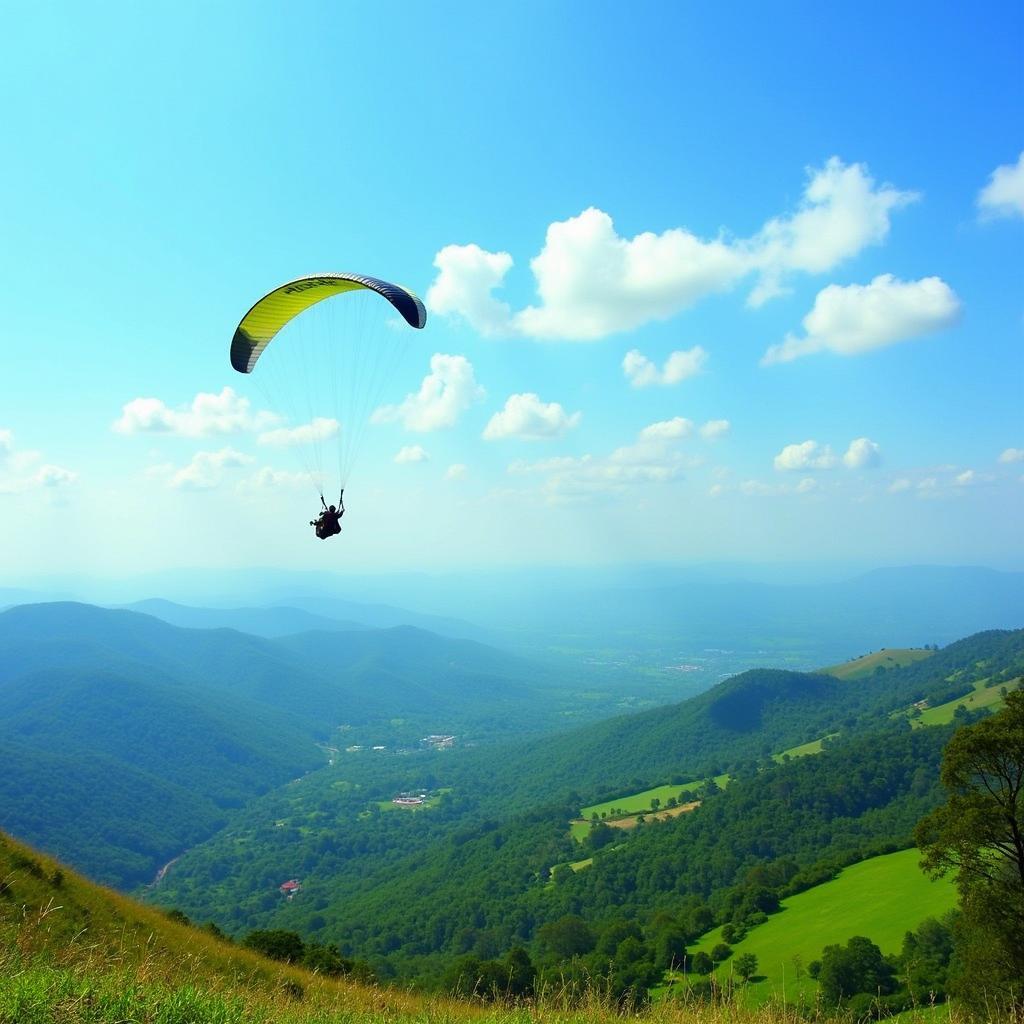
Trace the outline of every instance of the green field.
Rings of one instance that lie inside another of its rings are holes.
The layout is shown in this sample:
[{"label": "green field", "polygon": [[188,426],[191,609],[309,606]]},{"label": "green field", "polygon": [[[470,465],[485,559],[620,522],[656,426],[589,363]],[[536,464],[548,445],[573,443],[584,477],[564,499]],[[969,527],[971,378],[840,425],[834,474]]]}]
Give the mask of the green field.
[{"label": "green field", "polygon": [[844,663],[819,670],[843,680],[854,680],[872,675],[880,666],[886,669],[901,667],[931,656],[934,652],[920,648],[906,649],[882,649]]},{"label": "green field", "polygon": [[773,755],[773,759],[777,762],[781,763],[787,755],[791,758],[806,756],[816,754],[821,752],[824,739],[830,739],[838,736],[838,733],[831,733],[826,737],[793,747],[778,754]]},{"label": "green field", "polygon": [[987,708],[995,712],[1002,703],[1000,691],[1003,685],[1010,691],[1020,686],[1020,680],[1007,684],[986,686],[987,679],[974,683],[974,693],[956,699],[935,707],[926,709],[918,716],[912,719],[912,725],[916,727],[947,724],[953,721],[957,706],[963,705],[971,712]]},{"label": "green field", "polygon": [[[825,945],[844,942],[856,935],[867,936],[887,954],[900,951],[904,934],[929,916],[939,916],[956,905],[956,891],[950,879],[930,880],[918,869],[919,852],[913,849],[870,859],[846,868],[836,879],[783,901],[783,909],[749,932],[745,939],[734,946],[733,957],[721,964],[716,971],[719,977],[728,978],[735,955],[750,952],[758,957],[758,980],[743,988],[742,1002],[750,1006],[762,1004],[775,994],[793,1002],[813,1003],[818,984],[804,974],[797,980],[795,958],[799,957],[804,969],[809,962],[819,958]],[[720,927],[703,936],[691,952],[708,951],[722,941]]]},{"label": "green field", "polygon": [[[634,814],[651,810],[651,800],[657,798],[663,808],[670,797],[678,797],[683,790],[694,790],[703,784],[704,780],[696,780],[677,784],[664,785],[629,795],[618,797],[608,801],[582,808],[579,817],[589,819],[595,813],[599,816],[612,813],[613,809],[623,813]],[[714,777],[716,784],[723,788],[728,784],[728,773]]]}]

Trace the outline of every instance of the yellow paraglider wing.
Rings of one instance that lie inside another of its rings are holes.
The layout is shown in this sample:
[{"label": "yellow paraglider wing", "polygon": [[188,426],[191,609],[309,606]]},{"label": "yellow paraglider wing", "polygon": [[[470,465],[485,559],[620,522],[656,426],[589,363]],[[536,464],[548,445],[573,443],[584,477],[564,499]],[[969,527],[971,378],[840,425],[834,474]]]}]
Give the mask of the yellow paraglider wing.
[{"label": "yellow paraglider wing", "polygon": [[408,289],[379,279],[348,273],[327,273],[297,279],[280,286],[263,297],[249,310],[236,329],[231,346],[230,356],[233,369],[243,373],[251,373],[265,347],[289,321],[320,301],[342,293],[365,289],[376,292],[389,301],[411,327],[424,328],[426,321],[426,311],[420,299]]}]

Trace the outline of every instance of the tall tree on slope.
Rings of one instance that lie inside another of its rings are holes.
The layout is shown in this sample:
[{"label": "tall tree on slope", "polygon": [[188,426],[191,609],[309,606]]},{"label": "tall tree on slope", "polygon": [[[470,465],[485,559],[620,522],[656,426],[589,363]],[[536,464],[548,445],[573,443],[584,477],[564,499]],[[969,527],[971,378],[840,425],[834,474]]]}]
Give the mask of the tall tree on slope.
[{"label": "tall tree on slope", "polygon": [[955,990],[968,1006],[983,1012],[991,1012],[994,999],[1005,1004],[1016,1020],[1024,1020],[1024,690],[1007,693],[1004,710],[986,719],[957,731],[944,752],[941,779],[949,794],[947,803],[923,819],[916,829],[916,841],[923,852],[922,867],[937,876],[955,869],[962,907],[957,946],[960,970]]}]

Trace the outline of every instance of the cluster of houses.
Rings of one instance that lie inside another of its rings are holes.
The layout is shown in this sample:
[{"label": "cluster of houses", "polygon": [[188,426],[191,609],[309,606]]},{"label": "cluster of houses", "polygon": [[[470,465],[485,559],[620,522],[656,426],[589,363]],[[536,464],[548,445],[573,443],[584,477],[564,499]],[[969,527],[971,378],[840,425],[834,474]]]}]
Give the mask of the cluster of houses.
[{"label": "cluster of houses", "polygon": [[456,737],[453,735],[432,734],[423,738],[420,743],[438,750],[445,749],[450,749],[453,747]]},{"label": "cluster of houses", "polygon": [[425,805],[428,796],[427,792],[405,792],[398,795],[392,799],[392,803],[401,807],[413,807]]}]

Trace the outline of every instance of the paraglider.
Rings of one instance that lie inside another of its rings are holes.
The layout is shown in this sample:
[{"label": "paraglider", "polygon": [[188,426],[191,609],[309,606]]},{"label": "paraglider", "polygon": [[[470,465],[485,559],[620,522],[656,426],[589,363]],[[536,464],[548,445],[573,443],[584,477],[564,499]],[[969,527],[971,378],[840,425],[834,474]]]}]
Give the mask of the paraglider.
[{"label": "paraglider", "polygon": [[[323,511],[311,522],[320,540],[340,534],[344,489],[370,417],[407,344],[406,325],[420,330],[426,324],[426,311],[420,299],[407,288],[379,279],[350,273],[326,273],[294,279],[272,290],[256,302],[239,322],[231,342],[230,359],[234,370],[252,376],[271,406],[287,413],[292,425],[261,435],[264,444],[294,448],[319,494]],[[329,440],[336,446],[341,497],[337,508],[325,501],[324,448]],[[395,321],[394,311],[405,321]],[[280,332],[282,339],[270,346]]]},{"label": "paraglider", "polygon": [[310,525],[315,527],[316,536],[320,539],[326,539],[341,532],[340,520],[345,511],[343,501],[344,490],[340,496],[338,509],[332,503],[329,507],[321,496],[321,502],[323,506],[323,510],[316,520],[310,521]]}]

